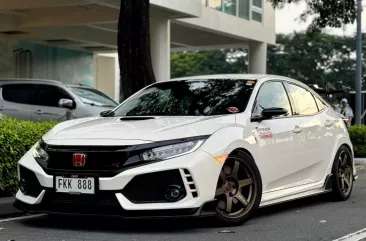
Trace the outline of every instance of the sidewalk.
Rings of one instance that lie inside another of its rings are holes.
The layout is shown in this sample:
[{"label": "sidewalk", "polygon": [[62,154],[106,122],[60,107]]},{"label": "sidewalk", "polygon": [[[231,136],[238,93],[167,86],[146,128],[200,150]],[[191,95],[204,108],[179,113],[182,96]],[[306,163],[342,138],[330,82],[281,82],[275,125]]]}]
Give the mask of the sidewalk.
[{"label": "sidewalk", "polygon": [[10,197],[8,198],[0,198],[0,218],[7,218],[17,216],[19,216],[23,214],[23,212],[19,210],[12,206],[15,200],[15,197]]}]

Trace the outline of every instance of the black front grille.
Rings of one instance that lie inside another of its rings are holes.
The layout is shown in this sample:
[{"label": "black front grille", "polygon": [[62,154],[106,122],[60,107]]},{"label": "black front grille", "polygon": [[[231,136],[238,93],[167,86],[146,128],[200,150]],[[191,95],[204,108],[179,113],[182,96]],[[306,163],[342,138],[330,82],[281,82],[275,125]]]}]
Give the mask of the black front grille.
[{"label": "black front grille", "polygon": [[20,176],[21,180],[24,179],[26,187],[25,194],[26,195],[33,197],[38,197],[42,190],[42,188],[38,180],[38,179],[34,173],[34,172],[20,165],[19,168]]},{"label": "black front grille", "polygon": [[[123,166],[130,156],[129,147],[85,147],[81,146],[77,147],[59,146],[47,146],[45,149],[50,157],[48,165],[45,169],[46,173],[51,175],[53,174],[68,171],[66,172],[85,173],[95,173],[102,177],[111,177],[117,174],[122,170]],[[75,167],[72,160],[75,153],[85,154],[86,156],[85,166],[81,167]]]},{"label": "black front grille", "polygon": [[180,199],[185,198],[185,190],[183,181],[181,176],[179,170],[170,170],[168,171],[164,171],[144,174],[135,176],[126,186],[122,191],[122,194],[133,203],[154,203],[171,202],[165,197],[166,191],[170,186],[174,185],[182,187],[184,190],[184,195]]}]

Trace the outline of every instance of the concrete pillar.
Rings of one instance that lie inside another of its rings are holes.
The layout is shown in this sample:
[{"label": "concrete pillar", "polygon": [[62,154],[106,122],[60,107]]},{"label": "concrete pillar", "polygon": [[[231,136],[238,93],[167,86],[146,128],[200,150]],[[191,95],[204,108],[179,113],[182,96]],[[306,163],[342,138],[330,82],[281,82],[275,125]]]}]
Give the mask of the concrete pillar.
[{"label": "concrete pillar", "polygon": [[150,31],[151,47],[151,51],[152,63],[155,75],[157,81],[162,81],[171,79],[170,56],[170,20],[162,18],[150,18]]},{"label": "concrete pillar", "polygon": [[119,102],[119,75],[118,56],[115,54],[94,54],[94,87]]},{"label": "concrete pillar", "polygon": [[248,72],[254,74],[266,74],[267,56],[267,44],[262,42],[250,42],[249,45],[249,63]]}]

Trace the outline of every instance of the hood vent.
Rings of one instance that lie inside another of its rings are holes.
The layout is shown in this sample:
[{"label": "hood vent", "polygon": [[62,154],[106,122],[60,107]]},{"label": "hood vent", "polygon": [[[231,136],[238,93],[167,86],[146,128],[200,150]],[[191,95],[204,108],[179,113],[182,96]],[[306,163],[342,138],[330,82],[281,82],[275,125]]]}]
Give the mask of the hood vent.
[{"label": "hood vent", "polygon": [[119,119],[122,121],[136,121],[147,120],[154,119],[157,117],[152,117],[144,116],[138,117],[138,116],[136,117],[123,117]]}]

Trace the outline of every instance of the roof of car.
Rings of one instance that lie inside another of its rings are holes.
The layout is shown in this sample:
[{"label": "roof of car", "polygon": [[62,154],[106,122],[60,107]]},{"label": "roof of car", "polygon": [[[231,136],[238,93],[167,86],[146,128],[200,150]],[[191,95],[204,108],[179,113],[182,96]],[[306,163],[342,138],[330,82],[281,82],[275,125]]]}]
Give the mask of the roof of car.
[{"label": "roof of car", "polygon": [[32,82],[45,82],[57,84],[64,84],[59,81],[43,79],[24,78],[0,78],[0,84],[2,81],[11,82],[15,82],[17,81],[22,82],[20,81],[25,82],[27,81]]},{"label": "roof of car", "polygon": [[71,87],[75,87],[90,88],[94,88],[92,87],[87,85],[81,84],[66,84],[59,81],[54,80],[42,79],[24,78],[0,78],[0,83],[3,82],[24,82],[41,83],[49,83],[54,84],[65,85]]},{"label": "roof of car", "polygon": [[247,79],[251,80],[261,78],[259,77],[264,77],[267,75],[261,74],[216,74],[214,75],[207,75],[193,76],[170,79],[172,80],[170,81],[185,80],[204,79]]}]

